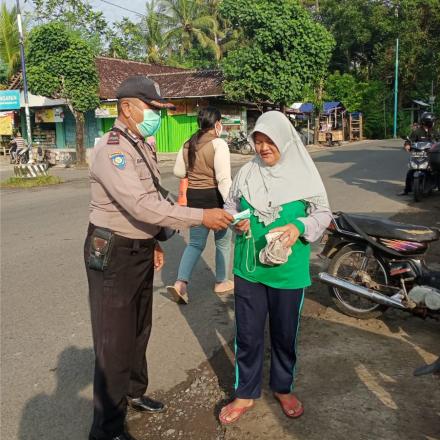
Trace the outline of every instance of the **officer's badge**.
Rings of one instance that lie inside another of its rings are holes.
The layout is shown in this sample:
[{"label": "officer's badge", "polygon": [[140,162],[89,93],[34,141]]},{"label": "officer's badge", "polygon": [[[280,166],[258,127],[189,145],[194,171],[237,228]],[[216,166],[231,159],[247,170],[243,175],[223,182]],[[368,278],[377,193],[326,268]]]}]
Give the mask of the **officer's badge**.
[{"label": "officer's badge", "polygon": [[126,164],[126,159],[125,155],[121,152],[116,152],[112,154],[111,153],[110,158],[112,162],[118,169],[122,170],[125,168]]},{"label": "officer's badge", "polygon": [[107,144],[110,145],[119,145],[119,132],[115,131],[111,131],[107,140]]}]

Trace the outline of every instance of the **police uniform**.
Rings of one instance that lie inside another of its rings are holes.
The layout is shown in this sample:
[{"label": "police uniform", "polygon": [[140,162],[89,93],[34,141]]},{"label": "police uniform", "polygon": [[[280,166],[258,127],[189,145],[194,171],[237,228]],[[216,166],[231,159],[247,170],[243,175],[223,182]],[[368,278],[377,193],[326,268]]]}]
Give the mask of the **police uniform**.
[{"label": "police uniform", "polygon": [[[162,226],[177,229],[200,225],[203,217],[203,210],[172,205],[158,194],[148,167],[130,142],[135,141],[146,157],[153,173],[159,178],[159,172],[154,149],[130,132],[124,124],[117,120],[114,126],[128,135],[130,140],[126,139],[121,132],[114,130],[104,135],[94,149],[91,157],[90,176],[91,188],[90,223],[84,249],[84,255],[88,279],[93,337],[95,354],[94,395],[94,416],[90,439],[112,439],[123,433],[128,397],[139,398],[144,395],[148,384],[147,364],[145,354],[152,323],[152,302],[155,237]],[[103,271],[91,269],[89,265],[91,238],[96,228],[113,231],[113,243],[108,264]]]}]

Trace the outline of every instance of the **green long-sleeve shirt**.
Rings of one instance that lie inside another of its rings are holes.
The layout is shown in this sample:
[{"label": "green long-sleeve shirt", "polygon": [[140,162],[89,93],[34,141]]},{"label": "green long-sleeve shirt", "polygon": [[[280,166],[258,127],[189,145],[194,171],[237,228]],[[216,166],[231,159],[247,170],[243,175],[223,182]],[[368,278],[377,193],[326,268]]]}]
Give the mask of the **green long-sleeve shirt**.
[{"label": "green long-sleeve shirt", "polygon": [[[292,248],[292,253],[289,257],[287,262],[281,265],[273,266],[262,265],[259,260],[259,252],[267,245],[265,236],[271,229],[293,223],[303,235],[305,226],[298,218],[307,216],[307,202],[299,201],[292,202],[282,205],[280,217],[267,227],[253,214],[253,207],[242,197],[240,203],[240,210],[250,209],[252,214],[250,220],[250,226],[253,239],[248,238],[244,235],[237,235],[235,242],[234,265],[234,274],[251,282],[261,283],[274,288],[285,289],[297,289],[307,287],[311,284],[310,273],[310,244],[300,237]],[[252,244],[255,239],[255,248]]]}]

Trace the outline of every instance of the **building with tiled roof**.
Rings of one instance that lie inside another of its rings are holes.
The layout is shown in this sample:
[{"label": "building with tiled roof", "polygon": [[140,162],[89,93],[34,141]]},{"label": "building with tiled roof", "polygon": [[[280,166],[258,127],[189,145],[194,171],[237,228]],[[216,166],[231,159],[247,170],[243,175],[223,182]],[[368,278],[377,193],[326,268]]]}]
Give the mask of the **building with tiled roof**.
[{"label": "building with tiled roof", "polygon": [[[224,122],[225,132],[233,130],[246,130],[246,108],[242,105],[226,101],[224,97],[222,73],[217,70],[195,70],[106,57],[96,57],[96,64],[99,80],[100,107],[93,112],[86,112],[85,136],[84,140],[87,147],[92,147],[100,136],[111,129],[117,115],[116,102],[116,92],[120,84],[127,78],[134,75],[146,75],[158,83],[163,97],[173,102],[177,106],[175,111],[162,111],[162,124],[156,138],[159,151],[169,152],[178,150],[197,128],[197,114],[200,107],[208,105],[216,105],[225,117]],[[66,105],[55,108],[31,108],[31,118],[35,142],[51,148],[74,148],[76,128],[74,118]],[[11,89],[22,88],[21,74],[17,74],[9,85]],[[24,131],[22,115],[17,115],[16,119]]]}]

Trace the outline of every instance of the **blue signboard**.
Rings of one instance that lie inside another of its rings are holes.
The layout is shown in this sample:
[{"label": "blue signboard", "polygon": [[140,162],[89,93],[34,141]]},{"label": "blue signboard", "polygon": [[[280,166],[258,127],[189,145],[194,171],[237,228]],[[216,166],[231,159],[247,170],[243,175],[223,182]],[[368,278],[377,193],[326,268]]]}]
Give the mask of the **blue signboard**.
[{"label": "blue signboard", "polygon": [[0,111],[7,110],[13,110],[20,109],[20,91],[18,90],[3,90],[5,91],[0,91]]}]

